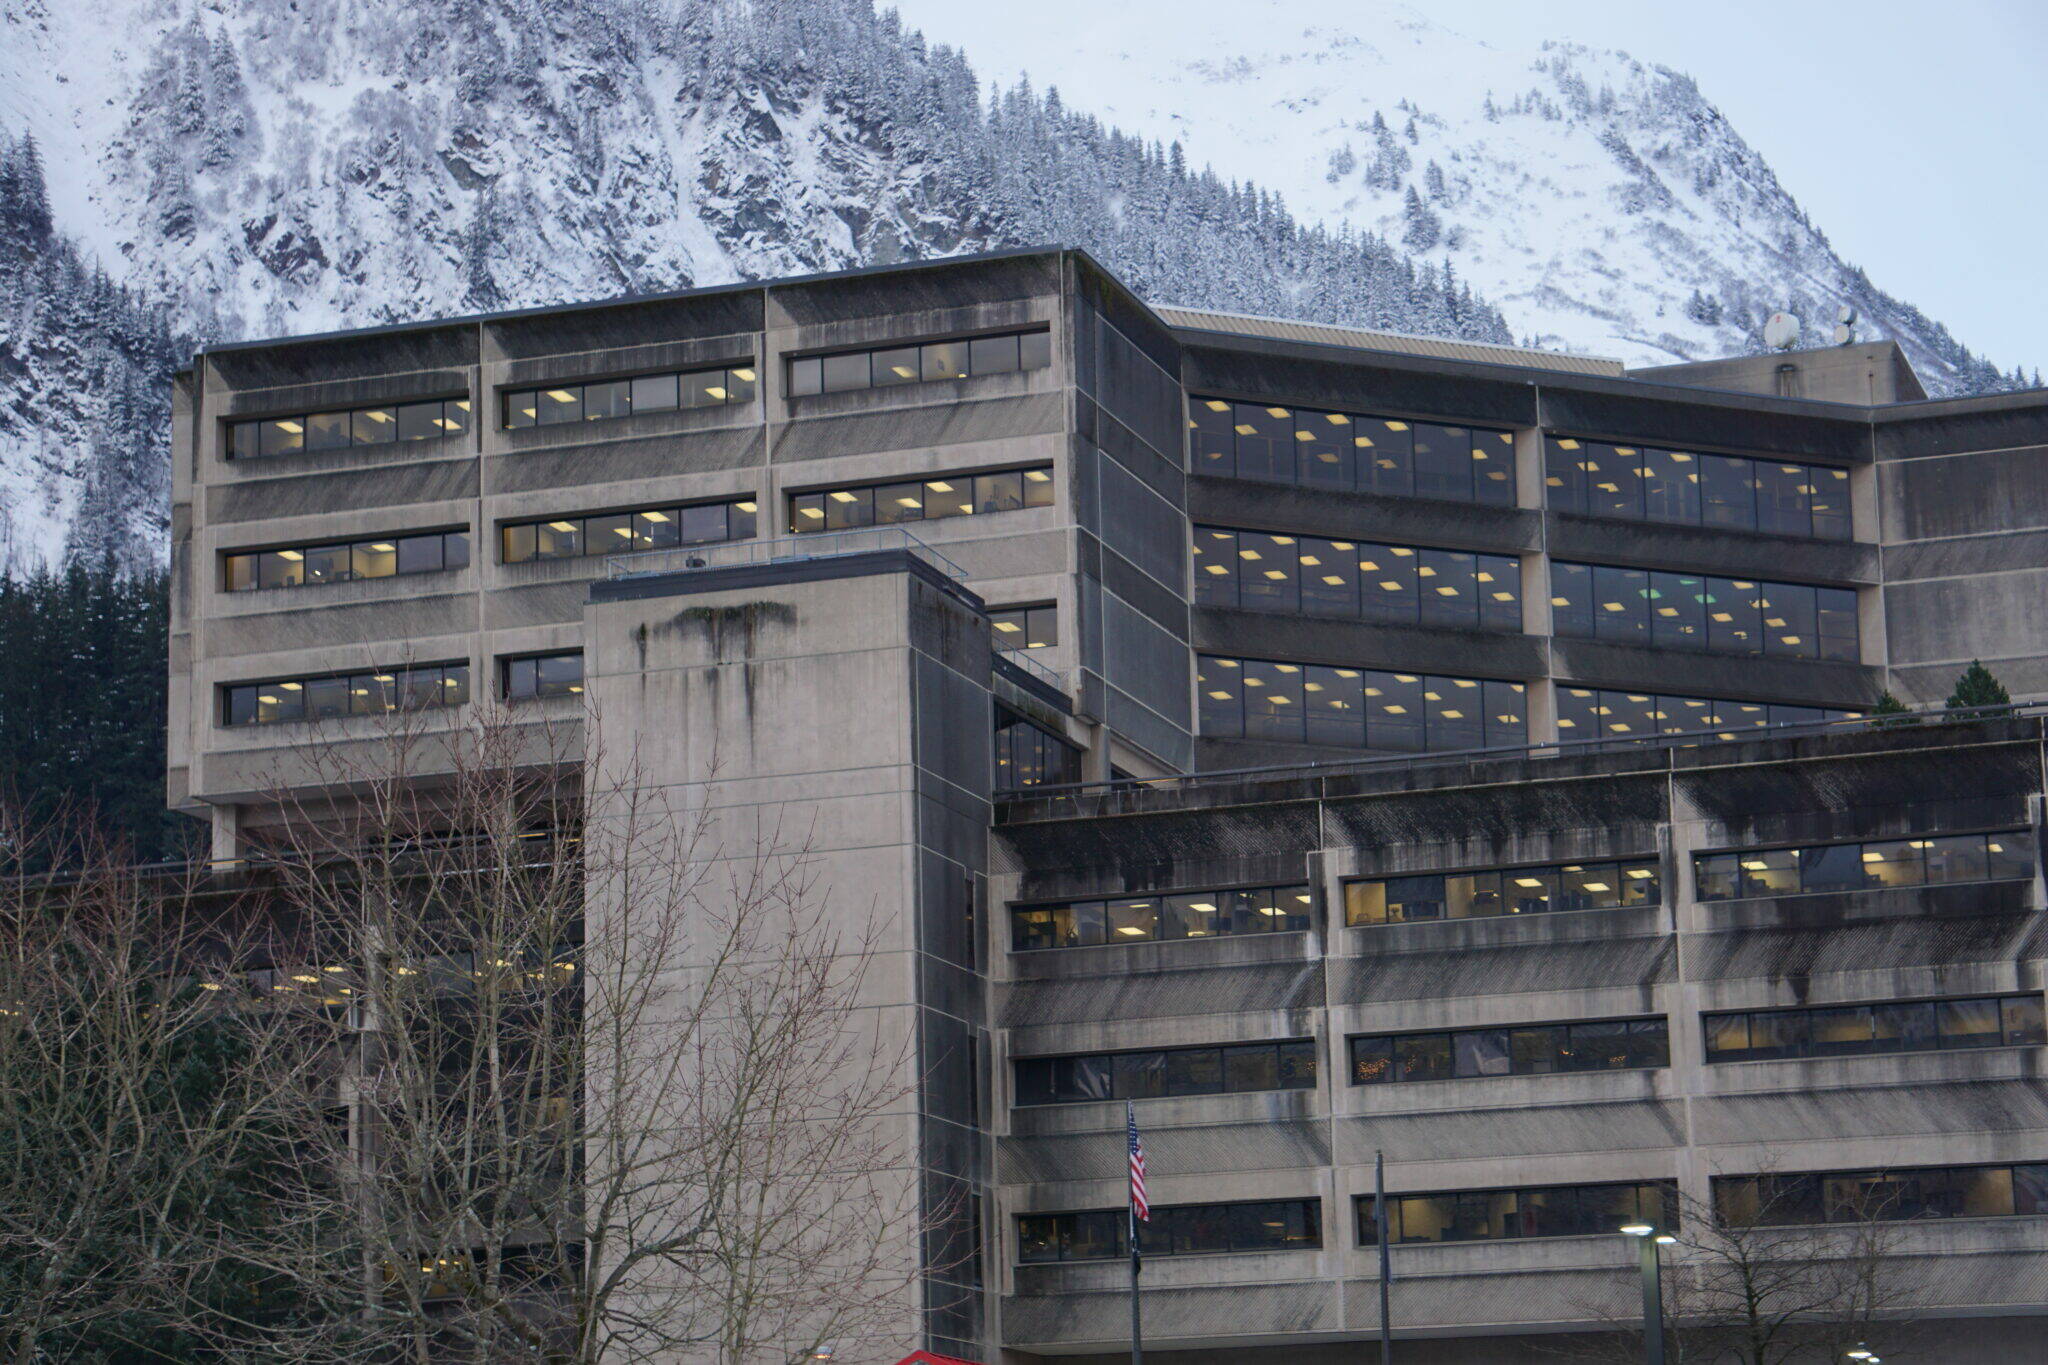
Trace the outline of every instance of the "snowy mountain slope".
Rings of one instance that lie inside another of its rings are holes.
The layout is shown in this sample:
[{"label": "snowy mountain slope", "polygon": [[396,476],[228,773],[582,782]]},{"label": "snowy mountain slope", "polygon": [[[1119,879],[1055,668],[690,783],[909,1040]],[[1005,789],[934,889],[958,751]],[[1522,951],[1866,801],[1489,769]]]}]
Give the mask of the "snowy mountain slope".
[{"label": "snowy mountain slope", "polygon": [[2002,378],[1916,309],[1886,295],[1836,253],[1767,166],[1685,75],[1617,53],[1548,44],[1542,51],[1506,51],[1440,27],[1398,0],[1352,0],[1340,27],[1305,25],[1287,0],[1243,0],[1221,21],[1191,7],[1164,25],[1152,9],[1103,7],[1080,29],[1051,22],[1019,31],[1000,68],[1057,80],[1062,96],[1137,134],[1181,142],[1225,176],[1253,176],[1307,220],[1372,229],[1425,258],[1444,261],[1505,313],[1517,338],[1651,365],[1756,350],[1761,319],[1783,307],[1804,318],[1809,339],[1824,338],[1840,303],[1859,309],[1861,336],[1898,338],[1933,392],[1999,387]]},{"label": "snowy mountain slope", "polygon": [[[17,560],[107,545],[160,546],[163,431],[77,410],[59,422],[51,395],[108,392],[106,356],[147,364],[149,327],[192,341],[294,333],[1047,242],[1086,246],[1148,298],[1498,341],[1528,337],[1647,360],[1745,349],[1759,311],[1853,295],[1895,328],[1936,388],[1991,384],[1943,331],[1856,282],[1768,173],[1682,80],[1607,54],[1545,53],[1540,66],[1471,45],[1392,10],[1362,10],[1376,37],[1295,33],[1276,20],[1264,50],[1215,46],[1157,65],[1108,49],[1059,77],[1067,94],[989,93],[959,51],[931,46],[864,0],[94,0],[0,0],[0,140],[30,130],[39,144],[57,245],[79,269],[24,271],[0,306],[0,490]],[[75,318],[60,296],[95,257],[131,295]],[[1105,107],[1140,128],[1134,137],[1097,121]],[[1098,99],[1075,101],[1076,83],[1102,82]],[[1431,92],[1402,107],[1401,79]]]}]

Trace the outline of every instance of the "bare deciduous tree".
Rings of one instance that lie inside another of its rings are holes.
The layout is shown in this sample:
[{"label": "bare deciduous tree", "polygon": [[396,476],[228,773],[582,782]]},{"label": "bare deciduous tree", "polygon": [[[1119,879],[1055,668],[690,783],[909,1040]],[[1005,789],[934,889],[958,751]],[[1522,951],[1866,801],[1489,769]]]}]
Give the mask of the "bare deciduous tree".
[{"label": "bare deciduous tree", "polygon": [[[346,1331],[307,1332],[277,1343],[309,1358],[393,1351],[412,1361],[712,1361],[727,1365],[799,1361],[831,1342],[838,1361],[861,1360],[860,1343],[914,1337],[920,1220],[907,1121],[910,1054],[879,1029],[863,994],[874,960],[873,918],[831,913],[802,832],[772,828],[734,840],[702,809],[680,810],[632,765],[567,752],[570,737],[479,704],[453,729],[429,712],[399,715],[375,745],[298,754],[312,778],[281,789],[266,851],[278,881],[272,912],[296,947],[267,982],[334,1058],[328,1094],[305,1093],[303,1107],[331,1106],[338,1122],[307,1130],[333,1179],[308,1181],[283,1227],[301,1232],[347,1222],[355,1245],[357,1308]],[[273,1239],[264,1263],[281,1276],[330,1274],[322,1248],[300,1236]]]}]

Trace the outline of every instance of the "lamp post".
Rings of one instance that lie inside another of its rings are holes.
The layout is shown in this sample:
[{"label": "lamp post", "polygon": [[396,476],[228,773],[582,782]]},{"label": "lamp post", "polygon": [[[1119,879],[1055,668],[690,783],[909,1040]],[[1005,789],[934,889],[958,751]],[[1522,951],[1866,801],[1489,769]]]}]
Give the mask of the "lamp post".
[{"label": "lamp post", "polygon": [[1642,1300],[1647,1365],[1665,1365],[1664,1324],[1661,1291],[1661,1245],[1675,1243],[1676,1237],[1648,1223],[1637,1222],[1623,1225],[1619,1230],[1639,1242]]}]

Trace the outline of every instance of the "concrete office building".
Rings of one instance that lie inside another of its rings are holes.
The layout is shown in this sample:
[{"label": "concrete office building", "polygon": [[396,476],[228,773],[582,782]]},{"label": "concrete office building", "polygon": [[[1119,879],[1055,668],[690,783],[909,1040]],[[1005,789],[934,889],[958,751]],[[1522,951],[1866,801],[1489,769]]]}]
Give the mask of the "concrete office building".
[{"label": "concrete office building", "polygon": [[1114,1217],[1123,1200],[1122,1097],[1138,1098],[1164,1252],[1147,1261],[1149,1348],[1185,1360],[1350,1359],[1378,1329],[1376,1246],[1360,1212],[1376,1149],[1388,1158],[1395,1318],[1414,1360],[1523,1360],[1533,1337],[1627,1315],[1635,1272],[1617,1222],[1665,1210],[1673,1192],[1735,1209],[1781,1178],[1800,1217],[1826,1220],[1848,1190],[1904,1192],[1900,1274],[1964,1359],[2004,1359],[2047,1326],[2048,1102],[2041,1071],[2043,725],[2029,713],[1967,726],[1872,728],[1857,721],[1884,693],[1932,706],[1978,657],[2023,701],[2048,697],[2048,392],[1930,401],[1888,343],[1633,371],[1599,359],[1146,305],[1082,253],[1049,249],[207,350],[177,388],[170,802],[212,821],[216,856],[235,855],[310,738],[373,745],[369,696],[461,707],[487,694],[571,728],[589,709],[663,781],[726,810],[794,809],[835,894],[890,909],[885,1027],[917,1043],[916,1188],[970,1226],[977,1251],[930,1278],[914,1344],[985,1361],[1114,1354],[1128,1323]]}]

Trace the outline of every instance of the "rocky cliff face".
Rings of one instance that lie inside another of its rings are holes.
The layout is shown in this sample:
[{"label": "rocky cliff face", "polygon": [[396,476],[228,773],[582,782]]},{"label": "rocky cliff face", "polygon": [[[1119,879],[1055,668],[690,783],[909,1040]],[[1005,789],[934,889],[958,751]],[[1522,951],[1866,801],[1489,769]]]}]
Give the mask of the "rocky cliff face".
[{"label": "rocky cliff face", "polygon": [[[48,206],[40,245],[9,263],[0,300],[0,482],[11,562],[114,549],[127,558],[161,553],[168,359],[198,341],[303,332],[1059,241],[1088,248],[1149,298],[1480,339],[1586,345],[1612,334],[1636,360],[1741,350],[1761,309],[1846,296],[1848,273],[1762,167],[1680,77],[1593,54],[1550,54],[1470,110],[1450,101],[1380,109],[1323,91],[1299,109],[1314,173],[1299,190],[1301,156],[1269,159],[1293,204],[1238,162],[1246,148],[1204,144],[1280,126],[1261,102],[1303,75],[1286,62],[1160,73],[1186,122],[1128,133],[1029,85],[986,94],[962,53],[932,46],[862,0],[99,0],[16,0],[0,17],[0,133],[17,167],[39,160]],[[1862,283],[1859,298],[1891,320],[1937,389],[1985,384],[1950,338]],[[1599,172],[1558,178],[1557,156],[1600,157]],[[1582,216],[1553,221],[1528,206],[1556,199],[1578,204]],[[1611,238],[1573,237],[1595,215],[1622,225]],[[1719,229],[1733,212],[1748,225],[1734,238]]]}]

